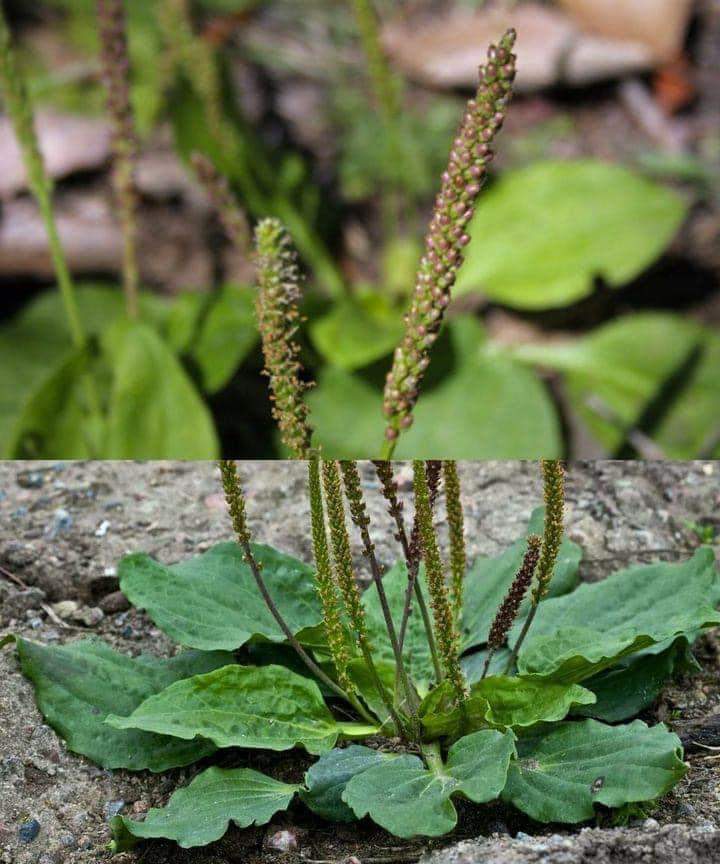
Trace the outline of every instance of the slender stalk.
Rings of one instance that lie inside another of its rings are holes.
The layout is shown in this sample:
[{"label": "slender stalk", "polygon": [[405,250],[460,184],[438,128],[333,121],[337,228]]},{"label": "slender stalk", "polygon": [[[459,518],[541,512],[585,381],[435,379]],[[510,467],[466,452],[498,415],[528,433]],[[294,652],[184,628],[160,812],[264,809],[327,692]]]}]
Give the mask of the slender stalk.
[{"label": "slender stalk", "polygon": [[398,674],[406,700],[412,715],[416,717],[418,704],[407,674],[395,626],[385,590],[381,571],[369,532],[369,518],[363,497],[360,477],[356,463],[352,461],[340,461],[340,467],[352,520],[360,532],[365,556],[368,560],[372,577],[378,596],[382,612],[392,649]]},{"label": "slender stalk", "polygon": [[251,252],[251,245],[250,232],[247,217],[236,201],[230,190],[227,180],[219,174],[210,159],[195,151],[191,156],[191,165],[198,180],[204,188],[228,238],[242,255],[247,258]]},{"label": "slender stalk", "polygon": [[78,308],[74,285],[60,240],[52,206],[52,184],[47,175],[38,143],[31,101],[24,82],[18,70],[9,28],[3,10],[0,5],[0,86],[21,152],[27,176],[28,185],[38,203],[48,240],[51,255],[73,344],[79,349],[84,348],[87,341]]},{"label": "slender stalk", "polygon": [[359,589],[354,576],[349,538],[346,523],[338,464],[333,460],[322,460],[322,478],[330,532],[335,578],[345,603],[345,609],[367,667],[377,691],[392,719],[398,733],[402,733],[403,725],[394,705],[391,697],[380,678],[373,660],[365,616]]},{"label": "slender stalk", "polygon": [[451,594],[455,621],[459,622],[462,609],[464,580],[467,564],[464,534],[464,524],[460,485],[456,463],[452,461],[443,461],[443,468],[446,508],[450,542]]},{"label": "slender stalk", "polygon": [[137,144],[133,114],[130,97],[129,70],[129,55],[127,41],[125,9],[123,0],[97,0],[97,17],[101,51],[101,63],[102,75],[107,94],[107,109],[112,122],[113,170],[113,182],[123,235],[123,253],[122,276],[128,316],[134,319],[138,317],[139,273],[137,259],[137,191],[135,181],[135,168],[137,156]]},{"label": "slender stalk", "polygon": [[354,697],[347,693],[322,670],[301,645],[284,619],[268,590],[261,569],[252,551],[246,517],[244,497],[234,461],[222,460],[219,463],[225,497],[235,533],[262,597],[267,607],[289,643],[310,671],[335,694],[352,705],[366,721],[373,723],[374,719]]},{"label": "slender stalk", "polygon": [[[394,76],[381,43],[378,18],[372,0],[352,0],[355,18],[367,63],[369,75],[380,116],[384,126],[388,144],[388,154],[397,172],[404,164],[400,125],[401,105],[399,80]],[[399,182],[388,197],[383,196],[385,229],[388,234],[395,233],[401,213]]]},{"label": "slender stalk", "polygon": [[323,506],[319,457],[314,452],[308,462],[308,484],[311,512],[311,521],[314,555],[316,567],[316,587],[323,610],[323,624],[330,653],[340,685],[349,693],[355,692],[355,688],[347,673],[349,654],[341,618],[341,601],[336,583],[332,574]]},{"label": "slender stalk", "polygon": [[504,673],[509,673],[516,661],[519,653],[537,613],[539,603],[547,593],[561,545],[564,528],[564,469],[560,460],[544,460],[541,463],[544,487],[545,513],[542,546],[536,572],[536,576],[532,596],[532,606],[513,649]]},{"label": "slender stalk", "polygon": [[413,593],[420,610],[437,682],[442,679],[442,669],[439,659],[429,611],[420,586],[417,581],[417,575],[419,564],[419,551],[416,525],[413,529],[413,540],[409,541],[405,527],[403,512],[403,505],[398,496],[398,488],[394,478],[392,464],[385,461],[374,461],[383,494],[388,504],[388,511],[395,522],[397,530],[396,537],[402,548],[408,574],[408,585],[405,598],[399,639],[402,652],[404,641],[411,612],[411,604]]},{"label": "slender stalk", "polygon": [[435,630],[446,676],[455,691],[459,705],[463,706],[468,694],[466,681],[460,665],[459,654],[459,640],[449,599],[433,522],[426,466],[422,461],[417,460],[413,461],[415,498],[420,540],[435,624]]}]

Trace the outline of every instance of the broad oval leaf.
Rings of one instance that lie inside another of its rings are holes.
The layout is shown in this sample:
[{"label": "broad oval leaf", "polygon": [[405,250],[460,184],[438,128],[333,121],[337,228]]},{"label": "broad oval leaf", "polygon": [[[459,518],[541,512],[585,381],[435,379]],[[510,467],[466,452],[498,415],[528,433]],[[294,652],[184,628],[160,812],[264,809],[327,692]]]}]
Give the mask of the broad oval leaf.
[{"label": "broad oval leaf", "polygon": [[305,804],[314,812],[326,819],[341,822],[348,822],[356,819],[355,814],[342,799],[342,794],[350,779],[374,766],[386,764],[389,760],[398,758],[397,754],[383,752],[360,745],[351,745],[342,749],[334,749],[324,755],[305,773],[305,787],[300,794]]},{"label": "broad oval leaf", "polygon": [[402,337],[404,329],[403,320],[403,310],[394,308],[386,296],[374,291],[365,291],[358,294],[338,300],[327,314],[310,325],[309,332],[314,346],[326,361],[347,371],[363,367],[391,353]]},{"label": "broad oval leaf", "polygon": [[214,394],[225,386],[259,339],[254,310],[254,290],[249,286],[226,284],[213,300],[202,321],[198,335],[192,349],[192,355],[200,368],[204,390]]},{"label": "broad oval leaf", "polygon": [[544,678],[497,675],[480,680],[472,686],[463,710],[456,706],[454,695],[446,683],[435,689],[422,703],[420,713],[425,734],[431,738],[445,737],[456,738],[464,732],[490,727],[502,729],[520,729],[544,722],[552,722],[564,719],[573,708],[594,703],[596,698],[592,692],[579,685],[559,683]]},{"label": "broad oval leaf", "polygon": [[482,730],[459,740],[450,748],[446,763],[429,770],[417,756],[403,755],[385,764],[374,766],[354,776],[346,785],[342,798],[359,818],[369,815],[372,820],[398,837],[439,836],[453,829],[458,816],[450,799],[453,794],[461,794],[476,803],[487,802],[497,797],[505,785],[510,762],[515,752],[514,736],[511,732],[501,733],[494,730]]},{"label": "broad oval leaf", "polygon": [[48,646],[18,638],[16,642],[22,671],[33,683],[39,708],[47,722],[66,740],[68,748],[87,757],[105,768],[121,768],[159,772],[196,761],[214,752],[215,746],[208,740],[184,741],[164,735],[135,730],[118,730],[103,723],[111,712],[132,712],[149,697],[162,691],[172,683],[232,663],[232,655],[225,652],[187,652],[166,660],[144,656],[132,658],[117,652],[101,642],[86,640],[61,646]]},{"label": "broad oval leaf", "polygon": [[[397,458],[434,458],[438,456],[461,459],[550,457],[561,455],[562,445],[559,423],[553,404],[542,382],[515,362],[490,350],[486,344],[484,331],[473,318],[456,318],[448,328],[456,363],[435,385],[424,388],[415,409],[413,426],[399,438]],[[351,375],[335,367],[322,371],[317,387],[307,394],[317,438],[327,456],[342,458],[365,458],[380,451],[384,431],[381,391],[358,375]]]},{"label": "broad oval leaf", "polygon": [[339,728],[323,700],[316,683],[281,666],[246,667],[232,665],[181,681],[145,700],[129,717],[109,716],[106,722],[116,729],[141,729],[184,739],[207,738],[220,747],[261,748],[282,751],[301,745],[310,753],[319,754],[330,750],[338,738]]},{"label": "broad oval leaf", "polygon": [[708,546],[697,550],[691,559],[679,564],[658,563],[634,566],[618,572],[600,582],[582,585],[571,594],[545,601],[541,606],[519,654],[518,667],[522,674],[539,674],[563,682],[582,681],[613,665],[624,656],[679,636],[693,634],[698,630],[720,624],[720,614],[712,606],[717,573],[713,551]]},{"label": "broad oval leaf", "polygon": [[109,403],[106,450],[107,458],[159,458],[208,459],[217,456],[219,445],[211,416],[195,387],[170,349],[152,328],[142,323],[122,321],[115,324],[106,332],[103,342],[105,356],[114,377]]},{"label": "broad oval leaf", "polygon": [[617,665],[584,682],[584,686],[596,695],[597,700],[594,704],[573,709],[572,713],[613,723],[633,717],[652,704],[661,692],[665,683],[680,672],[696,671],[700,668],[690,649],[687,638],[681,637],[668,644],[662,643],[633,656],[625,658]]},{"label": "broad oval leaf", "polygon": [[486,192],[468,229],[472,237],[455,288],[456,296],[477,290],[496,302],[523,309],[544,309],[565,306],[591,294],[597,277],[614,288],[630,282],[660,256],[682,223],[687,207],[674,192],[620,166],[593,160],[542,161],[521,169],[507,172]]},{"label": "broad oval leaf", "polygon": [[[141,552],[122,558],[118,570],[121,588],[132,604],[147,611],[154,623],[180,644],[207,650],[220,649],[235,650],[255,636],[279,643],[286,638],[265,604],[241,549],[237,543],[221,543],[199,556],[168,566],[163,565]],[[294,634],[321,624],[322,612],[313,581],[313,570],[301,561],[265,545],[252,544],[254,555],[261,566],[268,590]]]},{"label": "broad oval leaf", "polygon": [[[506,551],[495,557],[483,557],[476,559],[466,575],[462,616],[463,650],[486,643],[495,614],[507,593],[522,562],[527,545],[527,536],[531,534],[543,534],[544,506],[532,511],[526,534],[514,542]],[[579,578],[578,571],[583,552],[578,545],[564,537],[561,545],[549,591],[550,597],[568,593],[576,587]],[[521,606],[519,616],[523,620],[529,608],[529,601],[527,597]]]},{"label": "broad oval leaf", "polygon": [[[524,345],[513,350],[513,357],[564,372],[567,389],[572,405],[597,437],[609,450],[614,451],[624,442],[625,428],[638,428],[649,436],[661,447],[667,458],[686,459],[694,458],[708,447],[720,411],[720,335],[676,314],[646,313],[626,316],[603,326],[582,338],[566,343]],[[712,453],[720,455],[720,443]],[[618,420],[608,419],[608,412]]]},{"label": "broad oval leaf", "polygon": [[564,722],[524,736],[517,741],[518,759],[511,764],[502,797],[537,821],[574,823],[593,818],[596,803],[618,808],[627,803],[654,800],[669,791],[686,773],[680,740],[661,723],[651,728],[639,720],[627,725],[610,727],[593,719],[575,722]]},{"label": "broad oval leaf", "polygon": [[232,820],[239,828],[268,823],[277,812],[288,808],[300,786],[278,781],[252,769],[225,769],[213,766],[196,776],[189,785],[176,791],[164,808],[152,808],[142,822],[119,816],[114,818],[111,825],[113,836],[111,851],[117,853],[131,849],[138,839],[163,838],[173,840],[184,849],[209,844],[223,836]]}]

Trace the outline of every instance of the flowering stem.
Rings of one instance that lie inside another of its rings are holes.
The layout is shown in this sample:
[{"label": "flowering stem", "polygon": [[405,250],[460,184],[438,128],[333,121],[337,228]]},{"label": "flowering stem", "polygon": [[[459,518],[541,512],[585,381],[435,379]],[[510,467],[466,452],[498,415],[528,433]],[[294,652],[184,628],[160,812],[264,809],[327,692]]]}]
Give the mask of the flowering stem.
[{"label": "flowering stem", "polygon": [[75,289],[58,233],[52,205],[52,184],[46,173],[43,159],[39,148],[30,98],[17,66],[9,29],[3,10],[0,5],[0,84],[6,105],[21,152],[27,176],[28,185],[36,199],[41,213],[72,341],[76,348],[83,349],[87,340],[81,320],[75,294]]},{"label": "flowering stem", "polygon": [[553,574],[562,541],[564,526],[564,469],[560,460],[543,460],[541,464],[544,486],[545,514],[542,543],[532,595],[532,606],[513,649],[505,670],[506,674],[511,670],[517,659],[521,647],[536,616],[540,601],[547,593]]},{"label": "flowering stem", "polygon": [[382,575],[373,544],[369,534],[369,519],[363,497],[360,478],[356,462],[350,461],[341,461],[340,466],[352,520],[360,532],[365,556],[368,560],[395,660],[397,672],[411,715],[416,719],[418,705],[413,688],[411,687],[403,659],[402,652],[383,583]]},{"label": "flowering stem", "polygon": [[120,217],[123,239],[123,282],[128,316],[133,319],[138,317],[139,277],[137,259],[137,192],[135,182],[135,166],[137,155],[137,144],[130,96],[129,73],[129,55],[127,41],[125,12],[123,0],[97,0],[97,16],[101,49],[101,61],[102,75],[107,94],[107,106],[113,129],[112,141],[114,162],[113,169],[113,181]]},{"label": "flowering stem", "polygon": [[339,697],[351,704],[366,721],[374,724],[374,719],[354,697],[347,693],[331,679],[303,648],[284,619],[268,590],[260,566],[254,556],[250,542],[250,537],[246,518],[244,497],[234,461],[222,460],[219,463],[225,497],[235,533],[265,604],[285,636],[288,642],[314,676]]},{"label": "flowering stem", "polygon": [[460,665],[459,654],[459,641],[449,599],[434,527],[430,499],[430,492],[425,463],[417,459],[413,462],[415,498],[420,540],[433,613],[438,643],[446,677],[455,691],[461,709],[467,697],[467,685]]},{"label": "flowering stem", "polygon": [[322,478],[328,517],[336,581],[344,600],[345,609],[370,675],[377,691],[385,706],[399,735],[403,730],[403,725],[394,705],[391,697],[379,676],[373,660],[365,616],[359,589],[354,576],[349,538],[346,523],[338,464],[333,460],[322,460]]},{"label": "flowering stem", "polygon": [[264,219],[257,225],[255,233],[258,292],[256,302],[256,312],[262,343],[266,373],[269,377],[273,403],[273,415],[278,423],[283,441],[295,458],[308,458],[312,432],[308,422],[308,409],[303,399],[304,391],[310,386],[301,379],[300,348],[296,338],[301,315],[298,308],[301,292],[296,256],[287,233],[277,219]]},{"label": "flowering stem", "polygon": [[464,534],[464,523],[462,505],[460,496],[461,492],[456,462],[452,461],[443,461],[443,470],[446,506],[450,545],[451,583],[451,592],[455,621],[459,622],[462,609],[464,578],[467,564]]},{"label": "flowering stem", "polygon": [[470,240],[467,231],[488,166],[493,156],[492,142],[503,123],[515,73],[515,56],[511,53],[516,35],[510,29],[497,45],[489,48],[487,65],[480,67],[480,81],[475,98],[469,101],[450,154],[448,167],[442,177],[442,183],[426,238],[426,250],[421,260],[409,311],[405,317],[405,335],[394,353],[392,367],[386,378],[383,408],[387,421],[383,458],[391,458],[396,440],[402,431],[412,425],[414,408],[430,359],[430,351],[438,336],[463,257],[463,250]]},{"label": "flowering stem", "polygon": [[437,681],[442,680],[442,668],[439,661],[430,614],[417,578],[419,563],[419,541],[417,537],[417,524],[413,528],[413,534],[409,542],[402,513],[403,505],[398,496],[398,489],[394,477],[391,462],[376,460],[374,463],[381,485],[382,492],[388,503],[388,511],[394,520],[397,528],[396,538],[401,544],[408,574],[408,586],[406,590],[399,641],[402,652],[411,609],[413,592],[420,611]]}]

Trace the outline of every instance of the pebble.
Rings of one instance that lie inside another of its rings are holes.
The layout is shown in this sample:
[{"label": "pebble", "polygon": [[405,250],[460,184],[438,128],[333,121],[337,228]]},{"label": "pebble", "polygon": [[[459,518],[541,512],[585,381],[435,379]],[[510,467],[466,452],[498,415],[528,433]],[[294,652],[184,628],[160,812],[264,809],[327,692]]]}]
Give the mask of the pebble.
[{"label": "pebble", "polygon": [[133,814],[143,814],[148,812],[149,806],[146,802],[141,800],[138,800],[133,803],[132,808]]},{"label": "pebble", "polygon": [[108,520],[103,520],[99,525],[95,532],[95,536],[99,538],[105,537],[111,524]]},{"label": "pebble", "polygon": [[69,533],[73,524],[73,518],[69,512],[62,508],[55,510],[52,522],[48,527],[47,532],[48,536],[53,539],[63,534]]},{"label": "pebble", "polygon": [[19,839],[21,843],[30,843],[38,836],[41,826],[38,820],[32,819],[21,824],[18,831]]},{"label": "pebble", "polygon": [[99,604],[99,608],[106,614],[115,614],[129,609],[130,603],[124,594],[120,591],[114,591],[102,599]]},{"label": "pebble", "polygon": [[297,834],[294,830],[290,829],[280,830],[269,837],[267,841],[267,847],[279,852],[290,852],[298,849],[299,844]]},{"label": "pebble", "polygon": [[58,617],[64,620],[73,616],[79,608],[79,604],[75,601],[71,600],[64,600],[52,604],[52,609]]},{"label": "pebble", "polygon": [[656,819],[652,818],[648,818],[643,821],[642,826],[644,830],[657,830],[659,827],[659,823]]},{"label": "pebble", "polygon": [[59,840],[62,846],[69,848],[73,848],[77,845],[77,841],[75,836],[71,833],[67,833],[60,835]]},{"label": "pebble", "polygon": [[117,800],[115,801],[109,801],[105,803],[104,810],[106,817],[109,820],[118,815],[125,805],[125,800]]},{"label": "pebble", "polygon": [[72,616],[74,620],[88,627],[93,627],[100,623],[104,618],[104,612],[98,607],[82,607]]}]

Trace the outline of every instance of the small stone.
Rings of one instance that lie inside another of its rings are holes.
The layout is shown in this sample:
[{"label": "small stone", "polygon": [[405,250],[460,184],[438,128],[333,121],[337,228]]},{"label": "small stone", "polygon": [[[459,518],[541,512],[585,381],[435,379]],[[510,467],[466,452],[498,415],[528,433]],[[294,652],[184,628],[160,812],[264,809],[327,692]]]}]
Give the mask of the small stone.
[{"label": "small stone", "polygon": [[134,814],[143,814],[148,812],[149,806],[146,802],[141,800],[136,800],[132,806],[132,810]]},{"label": "small stone", "polygon": [[117,800],[115,801],[109,801],[105,803],[104,808],[105,815],[108,821],[119,814],[125,805],[125,800]]},{"label": "small stone", "polygon": [[276,851],[284,853],[290,852],[298,849],[299,845],[297,834],[293,829],[285,829],[276,832],[267,839],[267,847]]},{"label": "small stone", "polygon": [[105,537],[111,524],[108,520],[103,520],[99,525],[95,532],[95,536],[99,538]]},{"label": "small stone", "polygon": [[23,488],[32,489],[42,488],[44,482],[44,477],[42,473],[37,471],[24,471],[17,474],[17,484]]},{"label": "small stone", "polygon": [[120,591],[116,591],[109,594],[100,601],[99,608],[106,614],[115,614],[129,609],[130,603],[124,594]]},{"label": "small stone", "polygon": [[21,824],[18,831],[19,839],[21,843],[30,843],[38,836],[41,826],[38,820],[32,819]]},{"label": "small stone", "polygon": [[93,627],[100,623],[104,618],[104,612],[99,607],[82,607],[72,616],[73,620],[83,624],[88,627]]},{"label": "small stone", "polygon": [[75,837],[72,833],[66,833],[61,835],[59,839],[62,846],[69,848],[73,848],[77,845],[77,841]]},{"label": "small stone", "polygon": [[53,520],[45,531],[52,540],[61,535],[69,533],[73,524],[73,518],[69,512],[64,509],[60,508],[53,515]]},{"label": "small stone", "polygon": [[51,608],[57,616],[64,620],[73,617],[79,608],[79,604],[75,601],[71,600],[64,600],[53,604]]},{"label": "small stone", "polygon": [[659,827],[659,823],[656,819],[652,818],[648,818],[643,821],[642,826],[644,830],[657,830]]}]

